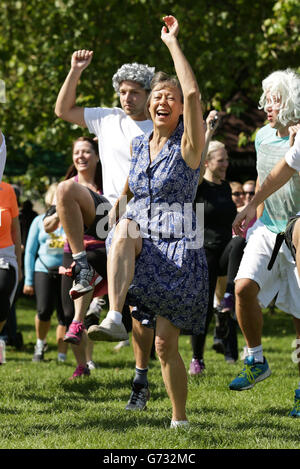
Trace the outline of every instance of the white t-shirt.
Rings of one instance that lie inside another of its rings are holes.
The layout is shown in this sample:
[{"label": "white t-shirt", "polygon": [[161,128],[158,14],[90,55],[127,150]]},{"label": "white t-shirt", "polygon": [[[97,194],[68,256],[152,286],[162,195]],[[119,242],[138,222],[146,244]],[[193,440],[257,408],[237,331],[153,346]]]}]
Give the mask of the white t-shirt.
[{"label": "white t-shirt", "polygon": [[152,131],[153,125],[151,120],[136,121],[129,117],[121,108],[84,108],[84,119],[90,133],[95,134],[98,138],[99,153],[102,166],[103,176],[103,192],[106,198],[113,204],[122,192],[124,188],[126,180],[129,174],[130,166],[130,145],[134,137]]},{"label": "white t-shirt", "polygon": [[3,134],[2,135],[3,140],[0,148],[0,182],[1,182],[5,165],[6,159],[6,147],[5,138]]},{"label": "white t-shirt", "polygon": [[296,135],[295,140],[293,145],[287,152],[285,156],[286,163],[292,168],[299,172],[300,172],[300,130],[299,130]]}]

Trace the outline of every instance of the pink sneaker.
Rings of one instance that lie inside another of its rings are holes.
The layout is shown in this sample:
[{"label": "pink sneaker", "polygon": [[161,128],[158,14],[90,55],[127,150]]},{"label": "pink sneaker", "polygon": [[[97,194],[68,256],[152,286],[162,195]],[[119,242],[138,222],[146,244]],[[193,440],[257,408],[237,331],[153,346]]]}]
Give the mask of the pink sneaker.
[{"label": "pink sneaker", "polygon": [[189,374],[192,376],[202,375],[205,369],[205,365],[203,361],[204,360],[192,359],[191,363],[190,364]]},{"label": "pink sneaker", "polygon": [[69,328],[64,337],[64,342],[71,343],[77,345],[80,343],[83,331],[84,331],[85,327],[83,323],[78,321],[72,321],[72,322],[69,327]]},{"label": "pink sneaker", "polygon": [[70,380],[72,380],[78,378],[82,376],[88,376],[90,375],[90,371],[88,367],[83,365],[78,365],[73,374],[69,379]]}]

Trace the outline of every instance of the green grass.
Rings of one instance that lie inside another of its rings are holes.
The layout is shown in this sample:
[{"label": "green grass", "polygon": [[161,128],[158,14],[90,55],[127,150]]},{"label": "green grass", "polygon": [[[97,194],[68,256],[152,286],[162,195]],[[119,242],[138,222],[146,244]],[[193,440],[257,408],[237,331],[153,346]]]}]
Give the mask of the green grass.
[{"label": "green grass", "polygon": [[[83,378],[72,382],[67,380],[75,368],[75,360],[70,349],[66,364],[56,363],[57,352],[55,341],[55,319],[48,337],[49,349],[44,363],[32,363],[32,357],[35,340],[34,323],[35,310],[32,300],[21,298],[17,305],[18,325],[23,334],[25,346],[21,352],[7,346],[7,363],[0,367],[1,392],[0,405],[0,448],[21,449],[45,448],[50,449],[134,449],[208,449],[225,448],[286,449],[299,448],[300,419],[293,419],[287,416],[293,404],[294,391],[299,381],[297,367],[291,360],[292,342],[295,336],[291,317],[276,310],[276,314],[264,313],[264,350],[272,370],[272,376],[252,389],[244,392],[233,392],[228,389],[228,384],[242,367],[242,362],[232,365],[225,364],[224,357],[212,351],[212,333],[207,338],[205,376],[198,378],[189,378],[188,414],[191,424],[190,430],[176,431],[169,429],[171,410],[162,380],[158,360],[151,360],[149,374],[151,397],[146,411],[139,413],[125,412],[124,408],[129,396],[134,367],[133,348],[127,347],[115,354],[112,343],[95,343],[94,358],[99,367],[92,373],[90,378]],[[180,336],[180,349],[187,368],[191,357],[190,337]],[[239,334],[239,348],[244,347],[243,337]]]}]

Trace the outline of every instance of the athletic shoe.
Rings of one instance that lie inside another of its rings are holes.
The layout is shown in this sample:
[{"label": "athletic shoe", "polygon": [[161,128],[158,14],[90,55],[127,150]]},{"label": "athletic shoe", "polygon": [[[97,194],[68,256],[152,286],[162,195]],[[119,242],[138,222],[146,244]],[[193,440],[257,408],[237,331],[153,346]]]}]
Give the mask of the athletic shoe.
[{"label": "athletic shoe", "polygon": [[256,383],[261,381],[265,379],[271,375],[271,371],[268,365],[266,358],[264,356],[264,362],[262,363],[254,362],[254,356],[247,356],[244,362],[245,367],[234,380],[230,383],[229,388],[232,390],[240,391],[249,389],[253,387]]},{"label": "athletic shoe", "polygon": [[122,340],[124,341],[120,341],[115,347],[114,345],[114,350],[117,351],[118,351],[122,348],[130,345],[130,344],[129,340]]},{"label": "athletic shoe", "polygon": [[58,353],[57,360],[60,363],[65,363],[67,358],[67,355],[63,353]]},{"label": "athletic shoe", "polygon": [[147,387],[143,387],[136,385],[133,382],[132,387],[132,391],[128,402],[125,408],[125,410],[140,410],[138,411],[146,410],[147,401],[149,400],[150,396],[150,392],[148,386]]},{"label": "athletic shoe", "polygon": [[170,426],[170,428],[182,429],[186,429],[190,428],[190,424],[189,421],[185,420],[179,421],[172,420]]},{"label": "athletic shoe", "polygon": [[129,339],[128,334],[125,327],[123,323],[117,324],[110,319],[111,318],[106,317],[99,326],[95,325],[90,327],[88,331],[88,336],[91,340],[98,341],[106,341],[113,342],[117,341],[117,342]]},{"label": "athletic shoe", "polygon": [[34,350],[34,354],[32,360],[34,362],[40,362],[44,360],[44,347],[41,347],[41,348],[36,345]]},{"label": "athletic shoe", "polygon": [[295,400],[294,406],[290,413],[289,412],[289,416],[293,417],[300,418],[300,389],[296,389],[295,394],[294,402]]},{"label": "athletic shoe", "polygon": [[81,268],[76,262],[72,269],[72,277],[74,278],[73,285],[69,292],[70,295],[73,301],[74,300],[82,296],[92,290],[103,278],[96,272],[92,266],[88,265],[88,268]]},{"label": "athletic shoe", "polygon": [[88,367],[90,371],[95,369],[97,368],[95,362],[92,360],[91,360],[87,362],[87,367]]},{"label": "athletic shoe", "polygon": [[106,303],[106,302],[103,298],[99,297],[95,297],[90,304],[89,308],[87,312],[84,320],[84,324],[87,330],[90,326],[94,325],[98,325],[99,323],[100,316],[102,309],[102,305],[103,307]]},{"label": "athletic shoe", "polygon": [[82,376],[88,376],[90,375],[90,371],[88,367],[83,365],[78,365],[73,374],[69,379],[70,380],[72,380],[78,378]]},{"label": "athletic shoe", "polygon": [[82,334],[85,328],[83,323],[82,322],[72,321],[67,332],[66,333],[63,340],[68,343],[79,345],[80,342],[82,337]]},{"label": "athletic shoe", "polygon": [[203,373],[205,369],[205,365],[203,360],[201,358],[200,360],[196,359],[193,358],[190,364],[189,373],[192,376],[199,376]]}]

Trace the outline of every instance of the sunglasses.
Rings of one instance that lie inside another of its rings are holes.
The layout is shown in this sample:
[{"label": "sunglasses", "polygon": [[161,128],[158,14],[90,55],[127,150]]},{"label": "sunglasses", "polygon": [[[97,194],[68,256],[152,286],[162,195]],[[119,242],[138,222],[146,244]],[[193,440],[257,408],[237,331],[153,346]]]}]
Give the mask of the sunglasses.
[{"label": "sunglasses", "polygon": [[247,195],[247,194],[251,196],[254,196],[255,192],[253,191],[248,191],[247,193],[247,191],[243,193],[246,195]]},{"label": "sunglasses", "polygon": [[232,195],[237,197],[244,196],[245,193],[243,192],[235,191],[237,192],[233,192]]}]

